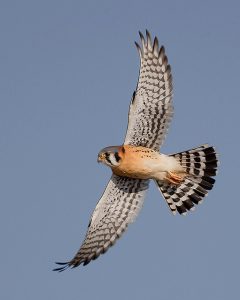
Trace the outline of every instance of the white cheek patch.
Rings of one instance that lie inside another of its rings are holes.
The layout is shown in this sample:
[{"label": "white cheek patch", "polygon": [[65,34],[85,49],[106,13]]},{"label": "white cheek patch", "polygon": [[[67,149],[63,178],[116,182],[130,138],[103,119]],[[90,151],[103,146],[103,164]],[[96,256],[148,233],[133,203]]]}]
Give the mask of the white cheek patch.
[{"label": "white cheek patch", "polygon": [[114,166],[118,166],[119,164],[119,162],[117,161],[115,156],[114,153],[110,153],[109,157],[109,161],[110,160],[112,165]]}]

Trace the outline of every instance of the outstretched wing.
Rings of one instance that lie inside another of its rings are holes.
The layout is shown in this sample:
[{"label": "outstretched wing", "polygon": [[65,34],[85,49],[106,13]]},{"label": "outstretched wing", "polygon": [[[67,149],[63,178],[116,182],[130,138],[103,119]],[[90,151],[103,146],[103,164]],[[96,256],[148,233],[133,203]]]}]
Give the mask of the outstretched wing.
[{"label": "outstretched wing", "polygon": [[92,260],[97,258],[101,254],[106,252],[122,234],[126,229],[129,223],[133,222],[140,210],[142,206],[148,186],[149,182],[148,180],[133,179],[112,175],[110,180],[92,215],[84,242],[75,256],[71,261],[64,263],[56,263],[63,266],[53,270],[58,271],[62,271],[69,267],[76,267],[81,264],[86,265]]},{"label": "outstretched wing", "polygon": [[139,78],[136,90],[133,95],[130,105],[128,119],[128,126],[124,144],[131,144],[131,145],[148,147],[158,151],[165,137],[173,114],[172,93],[172,78],[170,66],[163,46],[159,49],[158,40],[155,36],[153,44],[152,44],[150,35],[148,31],[146,31],[146,41],[141,32],[139,32],[142,44],[142,48],[136,43],[137,48],[140,56],[140,69]]}]

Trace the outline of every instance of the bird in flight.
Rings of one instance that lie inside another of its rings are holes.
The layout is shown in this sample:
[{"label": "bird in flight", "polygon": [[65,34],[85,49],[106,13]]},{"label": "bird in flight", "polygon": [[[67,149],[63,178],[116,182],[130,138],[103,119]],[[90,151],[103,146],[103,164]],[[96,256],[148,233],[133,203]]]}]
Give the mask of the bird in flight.
[{"label": "bird in flight", "polygon": [[218,163],[218,158],[214,147],[205,144],[189,150],[169,155],[160,153],[159,149],[163,142],[173,115],[173,105],[172,101],[173,91],[171,69],[163,46],[159,47],[158,40],[155,36],[153,43],[147,30],[145,38],[140,31],[141,46],[135,43],[140,56],[140,69],[138,83],[131,100],[128,117],[128,125],[124,143],[119,146],[112,146],[102,149],[98,155],[98,161],[112,168],[112,176],[91,217],[85,239],[77,253],[70,261],[56,264],[61,265],[53,271],[62,271],[70,267],[75,268],[81,264],[85,265],[107,251],[123,233],[138,214],[142,206],[149,184],[150,178],[154,181],[173,214],[184,214],[195,209],[196,205],[200,203],[212,188],[215,181],[212,177],[216,175]]}]

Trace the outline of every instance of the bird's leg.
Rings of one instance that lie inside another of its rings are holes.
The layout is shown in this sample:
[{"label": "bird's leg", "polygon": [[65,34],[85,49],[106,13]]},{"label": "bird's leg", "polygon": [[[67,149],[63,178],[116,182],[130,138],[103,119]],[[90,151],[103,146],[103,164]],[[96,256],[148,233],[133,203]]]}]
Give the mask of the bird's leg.
[{"label": "bird's leg", "polygon": [[182,175],[172,172],[167,172],[166,180],[171,183],[175,185],[177,185],[181,183],[184,179],[185,178],[184,174],[180,174]]}]

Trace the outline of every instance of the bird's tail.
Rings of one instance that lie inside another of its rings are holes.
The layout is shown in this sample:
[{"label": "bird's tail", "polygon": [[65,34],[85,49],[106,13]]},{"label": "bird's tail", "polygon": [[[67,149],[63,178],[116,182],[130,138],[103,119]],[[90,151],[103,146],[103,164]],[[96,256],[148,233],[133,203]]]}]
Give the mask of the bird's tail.
[{"label": "bird's tail", "polygon": [[157,185],[162,194],[170,208],[173,213],[179,212],[181,214],[186,214],[188,210],[194,210],[194,204],[198,204],[203,201],[203,197],[207,195],[208,191],[212,189],[215,181],[216,180],[211,177],[216,175],[218,164],[218,158],[214,147],[209,146],[206,144],[199,147],[183,152],[170,155],[174,157],[181,165],[184,169],[187,175],[180,184],[173,184],[168,182],[156,180]]}]

